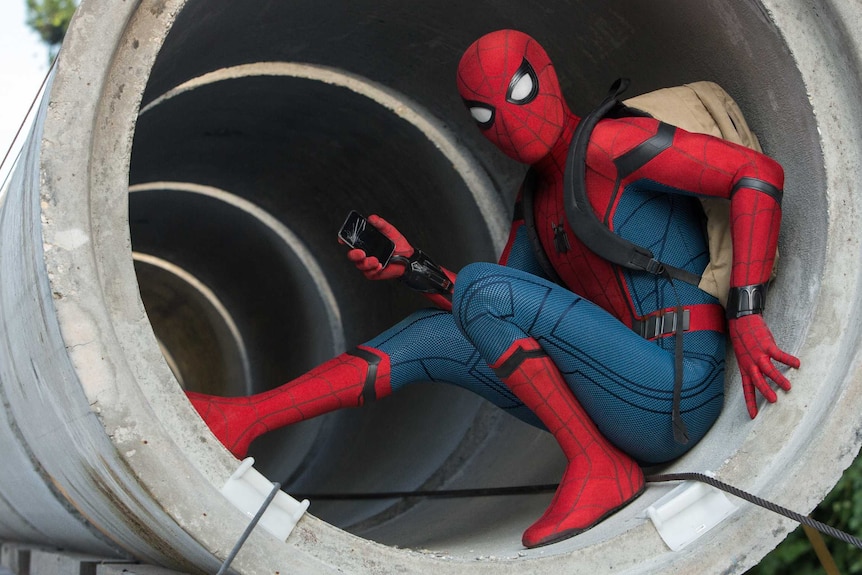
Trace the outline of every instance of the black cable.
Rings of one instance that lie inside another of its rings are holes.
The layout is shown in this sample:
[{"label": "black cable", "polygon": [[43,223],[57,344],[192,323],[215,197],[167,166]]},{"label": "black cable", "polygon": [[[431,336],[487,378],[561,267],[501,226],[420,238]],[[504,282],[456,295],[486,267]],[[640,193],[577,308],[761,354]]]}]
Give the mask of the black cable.
[{"label": "black cable", "polygon": [[262,503],[255,515],[245,529],[241,536],[225,559],[216,575],[225,575],[232,562],[254,529],[273,500],[280,490],[281,484],[276,482],[272,484],[272,489]]},{"label": "black cable", "polygon": [[[426,498],[430,499],[522,495],[552,493],[558,488],[557,483],[536,485],[488,488],[421,491],[404,491],[349,493],[291,493],[296,499],[323,500],[372,500],[414,498]],[[646,476],[645,480],[649,483],[680,481],[700,481],[744,500],[808,526],[858,548],[862,550],[862,540],[852,535],[749,493],[702,473],[685,472],[681,473],[662,474]]]},{"label": "black cable", "polygon": [[660,482],[694,480],[705,483],[766,509],[813,528],[825,534],[829,535],[856,547],[862,550],[862,540],[852,535],[783,507],[708,476],[700,473],[692,473],[688,472],[647,476],[646,481],[651,482]]},{"label": "black cable", "polygon": [[[19,125],[16,132],[3,157],[0,161],[0,170],[1,172],[10,156],[12,150],[19,139],[24,128],[36,105],[39,101],[39,97],[43,92],[57,61],[58,54],[52,62],[42,81],[40,86],[31,102],[27,111],[23,119]],[[11,169],[5,178],[0,188],[1,189],[5,186],[11,172]]]},{"label": "black cable", "polygon": [[558,484],[546,484],[544,485],[514,486],[508,487],[422,491],[402,491],[380,492],[348,493],[295,493],[291,492],[291,496],[299,500],[307,499],[312,500],[372,500],[414,498],[427,498],[432,499],[495,496],[504,496],[528,494],[551,493],[557,489]]}]

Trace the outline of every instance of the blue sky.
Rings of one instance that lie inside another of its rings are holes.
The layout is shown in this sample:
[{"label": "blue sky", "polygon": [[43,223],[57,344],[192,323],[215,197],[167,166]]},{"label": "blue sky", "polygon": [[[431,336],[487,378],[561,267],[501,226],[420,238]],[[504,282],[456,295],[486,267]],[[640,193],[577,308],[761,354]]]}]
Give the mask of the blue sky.
[{"label": "blue sky", "polygon": [[5,155],[30,105],[37,93],[48,68],[48,48],[40,42],[38,35],[26,26],[25,0],[0,0],[0,159]]}]

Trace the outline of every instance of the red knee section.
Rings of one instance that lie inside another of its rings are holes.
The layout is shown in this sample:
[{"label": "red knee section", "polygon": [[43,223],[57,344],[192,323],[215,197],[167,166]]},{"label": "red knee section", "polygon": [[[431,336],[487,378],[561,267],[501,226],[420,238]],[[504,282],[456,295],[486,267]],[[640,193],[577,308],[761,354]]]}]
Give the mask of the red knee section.
[{"label": "red knee section", "polygon": [[292,381],[272,390],[247,397],[220,397],[187,391],[189,400],[217,438],[239,459],[245,456],[252,441],[266,432],[342,408],[356,407],[391,394],[389,356],[375,349],[361,346],[355,352],[342,354]]},{"label": "red knee section", "polygon": [[536,340],[528,339],[517,342],[492,367],[500,373],[507,387],[535,413],[557,440],[568,460],[568,466],[552,501],[542,517],[524,532],[522,540],[525,547],[536,547],[556,542],[585,531],[635,499],[644,490],[644,478],[640,467],[630,458],[605,439],[574,396],[553,361],[541,352]]}]

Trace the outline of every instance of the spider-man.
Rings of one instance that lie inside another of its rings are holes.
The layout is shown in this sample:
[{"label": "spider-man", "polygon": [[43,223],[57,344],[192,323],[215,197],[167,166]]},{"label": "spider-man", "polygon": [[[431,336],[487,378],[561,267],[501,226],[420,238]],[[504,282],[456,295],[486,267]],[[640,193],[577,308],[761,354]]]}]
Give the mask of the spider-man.
[{"label": "spider-man", "polygon": [[[370,280],[399,279],[426,293],[439,309],[419,311],[381,335],[274,390],[250,397],[224,399],[189,392],[190,400],[218,438],[237,456],[244,455],[251,441],[264,432],[343,407],[354,407],[383,397],[415,381],[443,381],[472,390],[524,420],[548,429],[556,438],[570,463],[545,514],[522,534],[525,547],[549,544],[586,530],[640,495],[645,482],[639,465],[666,462],[686,452],[702,438],[718,416],[723,402],[725,336],[729,335],[740,366],[745,399],[752,419],[757,413],[755,388],[771,403],[778,397],[766,378],[788,391],[791,383],[774,367],[773,360],[798,368],[800,360],[778,349],[761,315],[778,239],[783,171],[775,161],[749,149],[708,136],[689,133],[645,116],[600,120],[592,133],[586,155],[586,188],[593,211],[614,232],[653,251],[664,262],[697,275],[709,260],[697,197],[729,198],[734,248],[730,295],[726,311],[714,297],[689,284],[610,263],[588,250],[567,221],[564,203],[564,168],[569,145],[579,121],[565,104],[550,57],[534,39],[518,31],[504,30],[485,35],[468,48],[458,65],[457,88],[483,134],[507,155],[530,166],[536,176],[527,216],[519,198],[509,240],[498,264],[472,263],[456,274],[437,266],[382,217],[372,216],[368,220],[396,243],[395,260],[385,267],[359,249],[348,251],[348,257]],[[670,420],[676,408],[687,426],[687,441],[675,437]],[[560,283],[549,280],[541,261],[546,259]],[[675,402],[675,377],[682,375]],[[451,280],[441,282],[429,268]]]}]

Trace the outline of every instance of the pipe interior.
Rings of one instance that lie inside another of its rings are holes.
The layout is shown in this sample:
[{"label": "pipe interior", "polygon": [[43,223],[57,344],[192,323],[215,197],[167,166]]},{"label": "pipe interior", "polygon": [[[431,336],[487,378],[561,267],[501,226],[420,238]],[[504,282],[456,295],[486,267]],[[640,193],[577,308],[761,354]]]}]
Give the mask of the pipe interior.
[{"label": "pipe interior", "polygon": [[[347,261],[334,235],[349,209],[383,215],[436,260],[455,270],[469,261],[494,260],[502,245],[500,234],[524,168],[504,158],[475,130],[454,88],[454,69],[463,50],[482,33],[502,27],[518,28],[538,38],[553,58],[573,111],[585,114],[617,76],[632,77],[631,94],[702,79],[717,81],[736,98],[766,150],[784,164],[787,172],[781,270],[772,299],[790,298],[805,310],[815,292],[783,278],[819,268],[824,245],[813,230],[825,220],[825,199],[808,197],[803,205],[796,190],[816,189],[822,170],[814,123],[801,80],[780,35],[755,3],[670,1],[663,3],[582,1],[541,6],[528,2],[393,3],[365,0],[337,4],[310,1],[239,3],[226,0],[189,0],[177,18],[152,70],[136,128],[130,173],[130,224],[141,296],[165,356],[184,388],[228,395],[258,392],[283,383],[349,347],[362,343],[424,304],[422,298],[394,282],[366,282]],[[514,485],[557,482],[563,463],[552,439],[466,393],[440,384],[420,384],[370,407],[333,414],[271,434],[252,445],[257,468],[292,492],[377,491]],[[310,513],[356,534],[391,545],[453,549],[518,548],[520,532],[542,513],[548,496],[437,501],[312,502]],[[366,95],[326,81],[269,73],[233,75],[228,70],[258,63],[303,63],[362,78],[422,111],[449,141],[463,147],[491,186],[481,189],[414,123]],[[726,410],[713,433],[676,467],[715,470],[744,438],[742,400],[735,375],[728,380]],[[800,344],[805,317],[776,306],[768,313],[781,344],[791,351]],[[197,78],[198,84],[176,93],[173,89]],[[638,510],[630,510],[607,522],[624,521]]]}]

